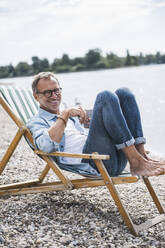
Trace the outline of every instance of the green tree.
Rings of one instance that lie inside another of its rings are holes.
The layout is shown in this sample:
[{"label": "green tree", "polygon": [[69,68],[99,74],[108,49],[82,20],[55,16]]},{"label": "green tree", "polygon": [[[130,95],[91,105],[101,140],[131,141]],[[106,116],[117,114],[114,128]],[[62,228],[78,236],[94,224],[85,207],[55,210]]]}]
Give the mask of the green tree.
[{"label": "green tree", "polygon": [[16,67],[15,69],[17,77],[18,76],[26,76],[30,75],[30,65],[29,67],[28,63],[24,62],[19,62]]},{"label": "green tree", "polygon": [[69,72],[70,70],[70,66],[66,65],[58,65],[56,68],[56,72],[59,73]]},{"label": "green tree", "polygon": [[48,59],[44,58],[45,59],[41,60],[41,68],[39,68],[43,71],[49,71],[50,69],[50,67]]},{"label": "green tree", "polygon": [[61,63],[64,65],[71,65],[71,61],[68,55],[67,54],[63,54],[62,58],[61,59]]},{"label": "green tree", "polygon": [[79,63],[77,64],[71,68],[71,71],[75,72],[78,71],[76,72],[81,71],[85,71],[86,68],[84,64],[81,64]]},{"label": "green tree", "polygon": [[123,58],[118,57],[118,56],[111,52],[112,53],[107,53],[106,55],[106,59],[108,63],[108,68],[116,68],[124,66],[124,62],[125,62]]},{"label": "green tree", "polygon": [[161,57],[160,52],[157,52],[156,55],[156,63],[159,64],[161,63]]},{"label": "green tree", "polygon": [[9,76],[8,67],[6,66],[0,66],[0,78],[5,78]]},{"label": "green tree", "polygon": [[105,59],[101,59],[103,60],[100,60],[96,63],[95,68],[98,69],[104,69],[108,68],[107,63]]},{"label": "green tree", "polygon": [[97,49],[89,50],[85,56],[86,67],[89,68],[95,68],[96,64],[101,58],[101,50],[96,48]]},{"label": "green tree", "polygon": [[33,72],[34,74],[38,73],[42,71],[42,62],[37,56],[33,56],[32,59],[32,63],[33,61],[32,66]]},{"label": "green tree", "polygon": [[56,72],[56,69],[57,67],[62,65],[61,59],[55,58],[51,66],[51,70],[55,72]]},{"label": "green tree", "polygon": [[126,53],[127,53],[125,63],[126,66],[131,66],[131,57],[129,53],[129,50],[127,50]]},{"label": "green tree", "polygon": [[164,65],[165,61],[165,55],[161,55],[161,63],[163,63]]},{"label": "green tree", "polygon": [[143,52],[141,52],[138,59],[139,59],[139,65],[144,65],[145,63],[145,59],[142,53]]},{"label": "green tree", "polygon": [[131,56],[131,65],[138,66],[139,64],[139,57],[137,56]]},{"label": "green tree", "polygon": [[85,61],[84,57],[77,57],[73,59],[72,60],[72,65],[74,66],[79,64],[84,65],[85,65]]},{"label": "green tree", "polygon": [[17,75],[16,72],[16,71],[13,65],[11,64],[9,64],[8,69],[8,71],[9,75],[7,76],[11,77],[15,77]]},{"label": "green tree", "polygon": [[145,56],[145,64],[151,64],[156,63],[156,58],[153,54],[149,54]]}]

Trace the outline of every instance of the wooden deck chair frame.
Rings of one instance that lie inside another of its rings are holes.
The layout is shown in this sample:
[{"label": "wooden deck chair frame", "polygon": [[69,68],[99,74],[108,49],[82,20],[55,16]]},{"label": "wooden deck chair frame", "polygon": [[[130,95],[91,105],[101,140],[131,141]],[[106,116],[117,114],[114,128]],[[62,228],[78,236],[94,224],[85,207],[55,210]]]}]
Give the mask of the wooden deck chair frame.
[{"label": "wooden deck chair frame", "polygon": [[[109,155],[100,155],[96,153],[90,154],[69,154],[58,152],[49,153],[45,153],[36,149],[34,152],[39,155],[46,163],[46,164],[40,175],[38,179],[33,181],[22,182],[5,185],[0,185],[0,196],[42,192],[59,191],[77,189],[91,187],[106,186],[110,193],[125,223],[133,235],[137,236],[139,232],[152,226],[164,220],[165,220],[165,212],[161,203],[159,199],[150,182],[148,177],[142,177],[142,181],[143,180],[154,202],[159,213],[158,216],[139,225],[134,224],[129,213],[123,203],[115,186],[117,184],[133,183],[137,182],[139,178],[135,176],[126,176],[110,177],[106,170],[102,161],[103,160],[109,159]],[[82,178],[71,180],[66,176],[58,166],[49,156],[63,156],[81,158],[93,159],[102,177],[101,179]],[[0,87],[0,103],[4,109],[17,126],[18,130],[15,136],[11,142],[0,163],[0,175],[1,175],[14,151],[19,143],[20,139],[24,136],[34,145],[32,136],[30,132],[27,128],[25,124],[17,114],[13,111],[13,107],[9,101],[5,97],[2,92]],[[48,173],[51,168],[59,179],[59,181],[57,181],[46,183],[43,182]]]}]

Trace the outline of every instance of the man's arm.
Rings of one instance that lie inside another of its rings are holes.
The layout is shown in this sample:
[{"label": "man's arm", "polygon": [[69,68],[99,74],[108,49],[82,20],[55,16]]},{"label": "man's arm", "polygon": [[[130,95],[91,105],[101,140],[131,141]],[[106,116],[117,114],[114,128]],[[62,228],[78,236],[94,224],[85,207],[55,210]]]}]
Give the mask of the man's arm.
[{"label": "man's arm", "polygon": [[32,119],[31,118],[27,124],[27,128],[28,127],[33,137],[34,142],[37,148],[38,149],[48,153],[51,152],[58,150],[59,146],[59,143],[56,142],[51,139],[48,132],[49,126],[48,122],[45,120],[37,116],[34,116]]},{"label": "man's arm", "polygon": [[84,123],[87,117],[85,110],[80,106],[76,107],[74,107],[65,109],[59,116],[56,121],[48,130],[49,135],[53,141],[58,142],[58,144],[61,140],[63,136],[66,125],[69,117],[74,117],[78,116],[81,124]]},{"label": "man's arm", "polygon": [[86,114],[85,113],[81,107],[72,107],[74,108],[69,108],[64,110],[60,115],[58,119],[55,121],[51,127],[49,126],[48,125],[47,121],[39,117],[33,117],[27,124],[27,126],[30,130],[32,134],[34,140],[35,146],[36,144],[37,149],[41,150],[45,152],[52,152],[59,149],[59,144],[64,134],[65,127],[69,117],[73,117],[78,116],[80,117],[80,121],[83,122],[85,118]]}]

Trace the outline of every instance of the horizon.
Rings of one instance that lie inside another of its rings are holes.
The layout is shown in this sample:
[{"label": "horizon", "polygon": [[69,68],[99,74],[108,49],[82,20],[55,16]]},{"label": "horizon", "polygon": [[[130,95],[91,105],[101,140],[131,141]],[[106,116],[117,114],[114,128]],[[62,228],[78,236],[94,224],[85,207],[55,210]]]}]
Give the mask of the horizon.
[{"label": "horizon", "polygon": [[102,0],[102,3],[98,0],[41,0],[31,1],[19,0],[12,2],[10,0],[0,1],[0,27],[1,53],[0,66],[12,64],[14,66],[20,62],[25,62],[30,63],[32,57],[36,56],[42,59],[47,58],[51,64],[54,58],[60,58],[64,54],[68,54],[70,58],[80,57],[84,56],[89,50],[97,48],[101,49],[103,55],[112,52],[119,56],[125,56],[128,49],[132,56],[137,55],[142,51],[143,55],[151,54],[155,54],[156,52],[165,53],[165,34],[163,26],[164,20],[165,0]]}]

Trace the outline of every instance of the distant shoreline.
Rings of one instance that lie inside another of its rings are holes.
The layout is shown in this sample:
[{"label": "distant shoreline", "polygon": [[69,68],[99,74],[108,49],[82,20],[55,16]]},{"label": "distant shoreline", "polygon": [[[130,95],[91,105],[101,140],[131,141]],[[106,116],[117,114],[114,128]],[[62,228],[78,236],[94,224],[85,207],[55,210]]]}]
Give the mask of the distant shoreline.
[{"label": "distant shoreline", "polygon": [[24,76],[31,76],[40,72],[45,71],[49,71],[57,73],[79,72],[108,69],[122,68],[136,66],[156,64],[165,64],[165,54],[161,54],[158,50],[155,54],[149,54],[143,55],[141,52],[137,55],[131,55],[129,51],[130,50],[126,50],[126,55],[121,57],[112,52],[107,53],[103,57],[102,51],[99,48],[91,49],[82,57],[70,58],[68,54],[63,54],[61,58],[55,58],[51,64],[47,58],[41,59],[37,56],[31,57],[32,63],[20,62],[15,66],[11,64],[3,66],[0,66],[0,78],[8,78]]}]

